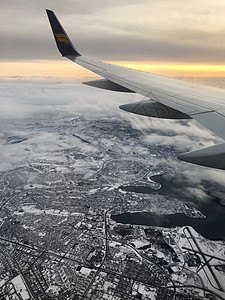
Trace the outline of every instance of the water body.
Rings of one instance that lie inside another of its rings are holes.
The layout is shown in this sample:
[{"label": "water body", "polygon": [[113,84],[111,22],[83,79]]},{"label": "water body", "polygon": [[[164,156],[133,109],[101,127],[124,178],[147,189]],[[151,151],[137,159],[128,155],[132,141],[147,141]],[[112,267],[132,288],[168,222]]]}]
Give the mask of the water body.
[{"label": "water body", "polygon": [[[199,233],[205,237],[212,240],[225,240],[225,188],[217,185],[208,181],[202,181],[198,184],[194,183],[187,177],[181,174],[177,175],[157,175],[150,178],[162,185],[161,189],[157,190],[144,186],[126,186],[122,187],[123,190],[137,193],[148,194],[157,194],[178,199],[190,207],[194,207],[206,216],[206,218],[191,218],[182,213],[166,214],[161,215],[156,213],[141,212],[139,213],[126,213],[118,215],[113,215],[112,219],[119,223],[143,225],[164,227],[169,228],[179,226],[191,226]],[[201,195],[193,197],[193,193],[190,193],[190,189],[194,189],[197,195]]]}]

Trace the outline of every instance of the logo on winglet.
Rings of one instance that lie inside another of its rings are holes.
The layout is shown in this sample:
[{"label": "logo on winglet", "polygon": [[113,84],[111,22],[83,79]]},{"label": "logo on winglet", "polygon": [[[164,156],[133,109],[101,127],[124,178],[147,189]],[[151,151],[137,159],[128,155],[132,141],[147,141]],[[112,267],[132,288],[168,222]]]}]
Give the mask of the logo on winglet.
[{"label": "logo on winglet", "polygon": [[58,42],[63,42],[67,44],[69,44],[69,42],[66,36],[64,35],[66,34],[55,34],[55,36]]}]

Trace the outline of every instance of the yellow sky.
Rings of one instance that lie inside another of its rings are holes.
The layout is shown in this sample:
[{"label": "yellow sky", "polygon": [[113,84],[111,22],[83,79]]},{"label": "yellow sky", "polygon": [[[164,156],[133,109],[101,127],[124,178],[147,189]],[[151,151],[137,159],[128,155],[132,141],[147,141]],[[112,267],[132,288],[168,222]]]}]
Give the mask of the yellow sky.
[{"label": "yellow sky", "polygon": [[[95,74],[69,61],[51,61],[29,62],[0,62],[0,76],[23,76],[25,77],[34,76],[67,77],[72,77],[83,78],[89,76],[95,76]],[[221,65],[187,64],[179,64],[163,63],[136,62],[110,61],[112,63],[148,72],[169,76],[182,76],[205,77],[225,77],[225,65]]]}]

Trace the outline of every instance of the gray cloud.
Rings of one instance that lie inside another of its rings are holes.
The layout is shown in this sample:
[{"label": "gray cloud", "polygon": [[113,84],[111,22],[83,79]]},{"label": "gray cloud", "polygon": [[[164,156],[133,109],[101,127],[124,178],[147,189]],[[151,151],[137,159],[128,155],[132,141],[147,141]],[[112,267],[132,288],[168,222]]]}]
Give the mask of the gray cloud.
[{"label": "gray cloud", "polygon": [[[89,36],[86,33],[83,37],[79,36],[73,39],[77,49],[83,54],[87,56],[91,56],[99,59],[112,60],[121,60],[164,61],[166,62],[171,61],[196,62],[204,63],[205,62],[215,63],[220,62],[225,62],[224,47],[216,47],[215,44],[210,44],[203,52],[204,44],[200,45],[197,43],[191,45],[180,40],[175,43],[173,40],[167,41],[151,39],[136,36],[132,37],[126,37],[122,41],[120,35],[110,34],[103,34],[100,36],[95,35]],[[29,37],[28,35],[24,37],[12,36],[3,34],[1,39],[5,41],[1,48],[0,59],[4,61],[9,60],[57,60],[61,58],[56,47],[52,36],[44,37],[37,35],[35,39]],[[29,52],[27,50],[29,46]]]},{"label": "gray cloud", "polygon": [[204,6],[198,2],[192,0],[187,3],[182,1],[178,5],[175,0],[165,1],[126,1],[121,2],[116,0],[104,1],[76,1],[68,0],[66,4],[59,0],[51,1],[9,1],[3,0],[0,7],[1,11],[1,60],[21,60],[60,59],[52,36],[45,11],[45,7],[54,10],[79,50],[86,55],[108,60],[126,60],[175,61],[225,63],[224,51],[225,45],[223,33],[225,28],[224,18],[221,12],[225,7],[221,2],[204,2]]}]

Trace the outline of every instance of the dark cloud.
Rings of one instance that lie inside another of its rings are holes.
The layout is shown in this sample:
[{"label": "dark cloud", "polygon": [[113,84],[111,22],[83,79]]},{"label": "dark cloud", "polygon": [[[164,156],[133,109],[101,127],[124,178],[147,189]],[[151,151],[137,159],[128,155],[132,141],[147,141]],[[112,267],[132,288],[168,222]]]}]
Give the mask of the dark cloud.
[{"label": "dark cloud", "polygon": [[18,2],[14,0],[10,1],[2,0],[0,5],[1,11],[0,31],[1,45],[0,60],[44,60],[60,59],[55,45],[45,11],[46,8],[54,10],[79,50],[86,55],[108,60],[118,60],[179,61],[196,62],[225,63],[224,51],[225,45],[223,33],[225,28],[225,23],[222,22],[221,5],[211,4],[203,7],[191,0],[187,3],[174,5],[176,0],[164,1],[137,1],[126,0],[122,2],[118,0],[102,1],[79,1],[69,0],[65,3],[59,0],[51,1],[36,1],[28,2],[24,0]]},{"label": "dark cloud", "polygon": [[[171,61],[196,62],[225,63],[224,48],[211,43],[205,49],[205,44],[198,42],[191,44],[180,39],[175,41],[151,38],[147,39],[145,37],[135,36],[128,36],[121,39],[121,35],[112,33],[108,34],[103,33],[99,36],[95,35],[83,34],[78,33],[76,37],[72,39],[77,49],[84,55],[93,57],[104,60],[122,60],[127,61],[131,60],[144,61]],[[36,37],[27,35],[21,37],[3,33],[1,39],[5,41],[1,46],[0,59],[3,61],[12,60],[10,61],[21,60],[55,60],[60,59],[60,57],[51,33],[50,31],[44,35],[37,34]]]}]

